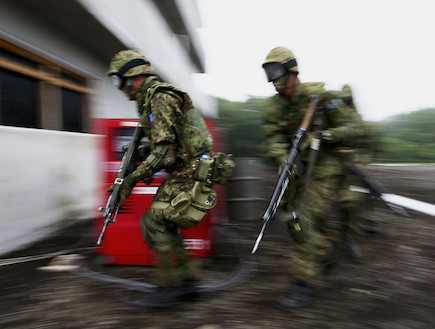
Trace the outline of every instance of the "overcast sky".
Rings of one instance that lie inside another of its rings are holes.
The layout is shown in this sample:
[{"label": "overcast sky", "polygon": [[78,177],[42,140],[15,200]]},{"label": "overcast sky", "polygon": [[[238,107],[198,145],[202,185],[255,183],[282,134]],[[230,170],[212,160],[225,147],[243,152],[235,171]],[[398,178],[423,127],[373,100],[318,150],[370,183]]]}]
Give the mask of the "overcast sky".
[{"label": "overcast sky", "polygon": [[293,51],[297,59],[302,82],[323,81],[328,89],[339,89],[345,82],[353,87],[356,104],[366,120],[382,120],[392,115],[430,107],[435,108],[435,50],[434,39],[435,25],[433,0],[236,0],[197,0],[202,20],[202,27],[199,31],[205,52],[207,74],[194,77],[203,92],[231,100],[243,101],[250,96],[269,96],[275,93],[273,86],[266,81],[261,65],[269,50],[277,46],[285,46]]}]

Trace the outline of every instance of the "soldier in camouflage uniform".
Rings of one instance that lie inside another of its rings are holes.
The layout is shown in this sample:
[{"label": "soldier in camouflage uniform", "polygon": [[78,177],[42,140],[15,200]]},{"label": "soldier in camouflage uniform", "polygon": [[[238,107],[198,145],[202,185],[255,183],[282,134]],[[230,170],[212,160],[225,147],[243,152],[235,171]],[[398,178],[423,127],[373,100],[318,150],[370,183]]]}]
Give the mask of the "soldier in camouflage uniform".
[{"label": "soldier in camouflage uniform", "polygon": [[108,75],[112,77],[114,84],[131,100],[135,100],[144,134],[150,141],[149,149],[143,153],[143,160],[139,166],[122,181],[119,206],[121,208],[137,182],[142,180],[147,181],[159,170],[165,169],[168,175],[153,199],[151,208],[143,214],[140,222],[144,238],[148,244],[158,255],[158,278],[161,282],[142,304],[152,308],[162,308],[171,306],[178,301],[190,299],[197,296],[196,279],[196,269],[184,247],[182,239],[179,234],[179,227],[188,229],[197,224],[216,203],[216,194],[212,188],[214,182],[222,183],[223,177],[217,175],[215,156],[212,151],[213,140],[200,113],[194,106],[188,94],[174,86],[161,82],[146,57],[140,53],[129,49],[115,54],[110,64]]},{"label": "soldier in camouflage uniform", "polygon": [[[301,148],[300,158],[293,169],[294,176],[287,192],[286,201],[283,206],[288,214],[293,214],[288,222],[288,232],[295,241],[294,250],[291,255],[290,276],[293,282],[290,291],[278,300],[279,306],[288,310],[304,307],[310,302],[314,289],[321,281],[326,271],[335,261],[336,244],[342,240],[343,226],[348,224],[339,223],[332,213],[333,204],[347,191],[345,163],[348,159],[349,146],[365,134],[361,124],[361,119],[357,112],[344,104],[340,98],[342,93],[325,90],[323,83],[300,83],[298,76],[298,67],[295,57],[291,51],[283,47],[276,47],[269,52],[263,65],[269,82],[273,83],[278,93],[267,101],[264,116],[265,123],[263,127],[268,142],[268,155],[276,165],[282,166],[288,157],[294,135],[301,123],[313,95],[320,96],[320,116],[315,118],[316,126],[313,125],[306,141]],[[320,147],[317,151],[311,151],[309,145],[314,133],[322,139]]]}]

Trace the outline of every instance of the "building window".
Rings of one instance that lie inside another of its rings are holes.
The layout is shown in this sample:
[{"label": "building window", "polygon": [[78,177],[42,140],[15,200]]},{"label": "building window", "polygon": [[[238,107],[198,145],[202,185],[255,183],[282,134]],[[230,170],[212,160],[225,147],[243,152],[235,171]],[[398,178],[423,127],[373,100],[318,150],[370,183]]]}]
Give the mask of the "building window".
[{"label": "building window", "polygon": [[0,39],[0,125],[57,130],[76,132],[89,132],[89,125],[90,119],[88,115],[89,111],[85,108],[87,95],[92,92],[86,85],[86,79],[78,74],[18,47]]},{"label": "building window", "polygon": [[62,88],[62,104],[63,130],[67,131],[76,132],[82,132],[82,105],[81,94],[77,92]]},{"label": "building window", "polygon": [[37,89],[38,85],[36,80],[20,74],[5,70],[0,68],[0,124],[2,125],[32,128],[38,128],[37,117]]}]

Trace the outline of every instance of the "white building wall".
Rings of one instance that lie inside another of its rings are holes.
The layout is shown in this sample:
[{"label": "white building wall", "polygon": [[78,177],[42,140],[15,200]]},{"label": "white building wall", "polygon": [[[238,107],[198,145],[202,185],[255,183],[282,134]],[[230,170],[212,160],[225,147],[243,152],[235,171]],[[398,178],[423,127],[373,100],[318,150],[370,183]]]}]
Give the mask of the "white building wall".
[{"label": "white building wall", "polygon": [[[0,193],[0,208],[2,212],[0,219],[0,255],[35,241],[68,221],[75,221],[85,218],[92,218],[96,215],[97,201],[97,185],[99,180],[97,135],[34,129],[0,126],[0,175],[2,182]],[[55,30],[35,20],[29,13],[19,11],[3,1],[0,5],[0,37],[17,45],[92,79],[97,92],[90,100],[98,106],[98,100],[104,94],[101,85],[107,85],[104,75],[106,67],[87,54],[85,50],[78,48]],[[128,104],[123,108],[126,115],[134,116],[134,106]],[[120,104],[124,101],[121,96],[112,92],[107,94]],[[90,108],[93,113],[104,110],[100,107]]]},{"label": "white building wall", "polygon": [[195,46],[200,58],[205,59],[203,51],[202,44],[199,37],[198,29],[202,27],[201,19],[196,2],[196,0],[175,0],[175,4],[176,3],[181,15],[184,17],[184,21],[191,41]]},{"label": "white building wall", "polygon": [[51,228],[64,224],[63,221],[72,221],[92,217],[96,215],[98,191],[99,172],[98,167],[98,136],[96,135],[0,126],[0,157],[1,161],[0,180],[2,184],[0,191],[0,207],[2,214],[0,218],[0,254],[10,251],[18,246],[32,242],[42,234],[47,233]]},{"label": "white building wall", "polygon": [[[181,87],[189,93],[195,104],[205,116],[215,118],[217,114],[217,107],[214,100],[200,92],[192,80],[192,73],[196,72],[178,37],[174,36],[165,21],[161,19],[160,13],[152,1],[140,0],[129,0],[127,6],[125,1],[113,0],[104,0],[104,7],[99,0],[77,0],[109,30],[130,48],[143,52],[162,78],[169,82]],[[118,113],[119,109],[114,107],[118,104],[105,102],[103,106],[107,113]],[[199,19],[193,14],[185,18],[194,21]],[[187,16],[188,12],[184,9],[182,14]],[[189,22],[188,26],[193,25]]]}]

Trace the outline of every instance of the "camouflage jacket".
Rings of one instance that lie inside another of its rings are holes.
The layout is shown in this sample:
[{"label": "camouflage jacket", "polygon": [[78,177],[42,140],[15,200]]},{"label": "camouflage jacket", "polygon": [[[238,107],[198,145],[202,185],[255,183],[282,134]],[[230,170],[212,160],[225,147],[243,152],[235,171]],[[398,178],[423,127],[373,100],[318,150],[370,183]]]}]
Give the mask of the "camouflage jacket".
[{"label": "camouflage jacket", "polygon": [[171,85],[159,82],[156,77],[148,77],[139,90],[139,95],[137,99],[138,112],[140,116],[140,122],[144,130],[146,136],[150,141],[151,150],[155,149],[155,146],[160,143],[176,144],[175,156],[182,158],[194,158],[211,151],[213,146],[213,140],[200,113],[194,106],[188,94],[181,90]]},{"label": "camouflage jacket", "polygon": [[[263,114],[264,118],[263,130],[266,136],[267,141],[268,155],[275,164],[280,164],[287,159],[292,142],[293,136],[302,122],[312,96],[316,95],[320,97],[320,107],[322,107],[322,125],[320,129],[324,131],[328,131],[331,135],[331,140],[327,143],[323,142],[319,152],[319,158],[323,158],[327,156],[339,156],[344,149],[354,148],[358,147],[358,143],[367,133],[362,120],[355,107],[346,105],[341,99],[342,95],[341,92],[324,90],[324,84],[319,82],[298,84],[292,99],[288,100],[278,94],[274,95],[268,100]],[[303,145],[305,149],[309,145]],[[303,159],[306,160],[306,153]],[[312,134],[313,126],[310,133]]]}]

